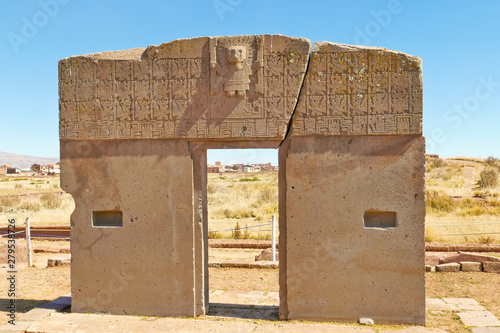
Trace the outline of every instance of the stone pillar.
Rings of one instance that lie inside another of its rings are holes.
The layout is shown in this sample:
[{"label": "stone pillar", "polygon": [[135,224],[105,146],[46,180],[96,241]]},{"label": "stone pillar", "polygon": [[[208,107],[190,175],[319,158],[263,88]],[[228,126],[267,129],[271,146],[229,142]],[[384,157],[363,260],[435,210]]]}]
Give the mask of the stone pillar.
[{"label": "stone pillar", "polygon": [[286,163],[286,250],[279,253],[286,252],[286,310],[288,319],[354,321],[361,317],[373,318],[376,323],[403,323],[424,324],[425,313],[424,246],[424,224],[425,210],[423,184],[424,180],[424,141],[422,137],[413,135],[397,136],[311,137],[292,137]]},{"label": "stone pillar", "polygon": [[177,315],[182,316],[195,316],[194,273],[193,178],[193,164],[186,140],[125,140],[121,141],[69,141],[61,143],[62,187],[75,198],[76,209],[71,217],[71,242],[72,264],[71,270],[72,312],[104,312],[116,314],[163,316]]},{"label": "stone pillar", "polygon": [[321,42],[314,44],[310,63],[293,120],[291,132],[280,154],[281,188],[280,233],[280,312],[283,319],[356,321],[361,317],[373,318],[376,323],[402,323],[425,324],[424,227],[425,213],[424,180],[425,149],[422,134],[422,84],[420,59],[401,53],[373,47],[361,47]]}]

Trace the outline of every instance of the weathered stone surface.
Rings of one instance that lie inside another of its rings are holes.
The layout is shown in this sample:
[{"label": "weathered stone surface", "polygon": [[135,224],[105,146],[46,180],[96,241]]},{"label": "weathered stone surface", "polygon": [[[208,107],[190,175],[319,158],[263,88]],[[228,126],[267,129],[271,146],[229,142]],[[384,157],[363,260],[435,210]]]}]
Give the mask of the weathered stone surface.
[{"label": "weathered stone surface", "polygon": [[445,264],[437,265],[435,266],[436,272],[459,272],[460,270],[460,264],[456,263],[447,263],[449,264]]},{"label": "weathered stone surface", "polygon": [[446,303],[456,305],[460,310],[475,311],[485,311],[485,308],[478,303],[475,299],[471,298],[443,298],[443,299]]},{"label": "weathered stone surface", "polygon": [[500,327],[472,327],[471,329],[473,333],[500,333]]},{"label": "weathered stone surface", "polygon": [[60,139],[82,140],[184,138],[283,138],[287,130],[289,121],[297,100],[309,57],[310,43],[307,39],[272,35],[259,35],[255,36],[209,37],[177,40],[157,46],[150,46],[139,56],[140,48],[128,54],[124,51],[93,54],[63,59],[59,63],[60,99]]},{"label": "weathered stone surface", "polygon": [[489,273],[500,273],[500,262],[496,262],[484,261],[486,262],[482,262],[483,271]]},{"label": "weathered stone surface", "polygon": [[426,298],[426,310],[429,311],[458,311],[460,310],[456,304],[451,304],[441,299],[435,298]]},{"label": "weathered stone surface", "polygon": [[279,259],[279,251],[276,250],[275,254],[276,256],[274,259],[272,256],[272,248],[268,248],[268,249],[263,250],[259,255],[255,256],[255,261],[278,261]]},{"label": "weathered stone surface", "polygon": [[468,311],[464,312],[457,313],[464,325],[470,327],[483,327],[500,326],[500,321],[494,315],[494,314],[488,311]]},{"label": "weathered stone surface", "polygon": [[463,252],[460,251],[456,253],[445,253],[441,254],[440,264],[451,263],[457,263],[466,261],[469,262],[482,262],[486,261],[495,262],[500,262],[500,258],[492,256]]},{"label": "weathered stone surface", "polygon": [[358,322],[360,323],[358,324],[365,325],[374,325],[374,323],[373,319],[369,318],[367,318],[361,317],[363,318],[359,318]]},{"label": "weathered stone surface", "polygon": [[344,135],[422,134],[422,107],[423,109],[421,62],[419,58],[402,53],[381,48],[344,45],[327,42],[315,42],[313,48],[312,55],[297,109],[295,113],[293,127],[294,135]]},{"label": "weathered stone surface", "polygon": [[479,262],[460,262],[462,272],[481,272],[482,270],[482,264]]},{"label": "weathered stone surface", "polygon": [[[195,316],[194,291],[193,212],[193,164],[186,141],[146,141],[62,141],[61,146],[61,186],[74,196],[76,208],[71,217],[71,237],[72,265],[71,270],[72,312],[108,312],[114,314],[172,315]],[[122,227],[93,227],[93,211],[122,211]]]},{"label": "weathered stone surface", "polygon": [[[324,42],[316,43],[310,60],[310,42],[306,39],[271,35],[184,39],[145,48],[72,57],[59,62],[59,93],[62,187],[73,195],[76,204],[71,231],[73,311],[172,316],[195,316],[205,313],[209,306],[206,150],[228,148],[277,148],[280,144],[280,317],[290,319],[327,320],[356,320],[360,317],[371,317],[378,323],[425,323],[424,285],[424,141],[421,135],[422,113],[422,85],[420,60],[415,57],[379,48],[356,47]],[[220,263],[221,268],[238,263]]]},{"label": "weathered stone surface", "polygon": [[428,265],[425,266],[426,272],[431,272],[432,270],[432,266]]},{"label": "weathered stone surface", "polygon": [[[391,322],[423,324],[425,319],[424,256],[424,225],[425,209],[423,185],[424,181],[423,155],[424,143],[423,138],[417,135],[395,136],[290,137],[288,151],[283,144],[280,150],[280,194],[286,197],[285,209],[280,211],[280,245],[287,244],[280,251],[280,284],[280,313],[290,319],[342,320],[355,321],[361,316],[373,318],[376,323]],[[367,228],[363,225],[364,212],[373,210],[397,213],[396,227]],[[281,166],[282,159],[286,157],[284,171]]]}]

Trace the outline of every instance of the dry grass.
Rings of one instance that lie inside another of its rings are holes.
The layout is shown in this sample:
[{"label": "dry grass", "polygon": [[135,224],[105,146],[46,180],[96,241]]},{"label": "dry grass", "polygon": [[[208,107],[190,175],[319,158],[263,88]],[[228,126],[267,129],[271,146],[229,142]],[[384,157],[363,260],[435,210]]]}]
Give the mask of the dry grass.
[{"label": "dry grass", "polygon": [[[257,173],[234,173],[208,174],[207,197],[208,205],[209,229],[212,233],[211,238],[266,238],[271,228],[270,223],[272,215],[278,216],[278,174],[274,172],[261,172]],[[237,223],[240,228],[244,228],[240,233],[229,230],[237,228]],[[258,225],[266,225],[261,227]]]},{"label": "dry grass", "polygon": [[48,178],[5,178],[0,180],[0,225],[6,225],[9,219],[15,219],[18,221],[24,221],[26,217],[30,218],[32,224],[70,224],[70,216],[74,209],[74,201],[71,195],[64,193],[59,186],[59,177],[50,177]]},{"label": "dry grass", "polygon": [[467,180],[462,171],[463,164],[452,162],[448,162],[436,163],[432,161],[428,161],[426,164],[426,190],[443,192],[448,195],[461,194],[467,191],[466,186]]},{"label": "dry grass", "polygon": [[498,161],[493,158],[485,161],[478,159],[456,159],[443,161],[436,163],[430,160],[426,163],[426,206],[427,210],[426,223],[426,241],[433,241],[459,243],[500,243],[500,186],[485,189],[477,185],[481,182],[481,174],[486,170],[492,170]]},{"label": "dry grass", "polygon": [[483,169],[480,173],[479,178],[477,184],[479,188],[493,188],[497,187],[498,183],[498,172],[496,168],[492,167],[488,167]]},{"label": "dry grass", "polygon": [[54,192],[59,192],[63,190],[60,187],[60,177],[30,178],[13,178],[9,177],[0,179],[0,196],[22,195],[29,194],[49,193]]}]

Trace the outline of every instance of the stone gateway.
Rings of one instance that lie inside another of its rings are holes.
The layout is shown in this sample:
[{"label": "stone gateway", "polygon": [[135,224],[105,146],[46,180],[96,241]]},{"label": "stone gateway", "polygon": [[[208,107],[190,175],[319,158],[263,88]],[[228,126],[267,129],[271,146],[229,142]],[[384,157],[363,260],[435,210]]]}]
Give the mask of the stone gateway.
[{"label": "stone gateway", "polygon": [[209,37],[177,40],[157,46],[71,57],[59,61],[59,92],[62,187],[75,198],[76,208],[71,217],[72,287],[72,311],[155,316],[198,316],[208,311],[208,250],[206,149],[237,148],[279,148],[279,200],[280,318],[289,319],[356,321],[360,318],[371,318],[377,323],[425,324],[424,239],[424,140],[422,136],[422,65],[417,57],[377,47],[363,47],[321,42],[311,45],[310,40],[277,35]]}]

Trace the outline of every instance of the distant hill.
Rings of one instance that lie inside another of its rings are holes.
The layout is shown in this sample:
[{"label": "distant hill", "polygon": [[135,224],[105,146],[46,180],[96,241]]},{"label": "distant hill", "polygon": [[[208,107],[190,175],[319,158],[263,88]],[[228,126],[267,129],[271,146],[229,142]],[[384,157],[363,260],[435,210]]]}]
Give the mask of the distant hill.
[{"label": "distant hill", "polygon": [[59,162],[59,158],[38,157],[34,156],[22,155],[15,154],[3,152],[0,152],[0,165],[11,165],[20,169],[29,168],[34,164],[40,164],[55,163]]}]

